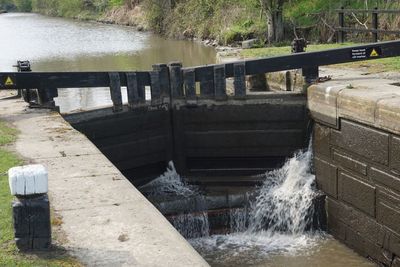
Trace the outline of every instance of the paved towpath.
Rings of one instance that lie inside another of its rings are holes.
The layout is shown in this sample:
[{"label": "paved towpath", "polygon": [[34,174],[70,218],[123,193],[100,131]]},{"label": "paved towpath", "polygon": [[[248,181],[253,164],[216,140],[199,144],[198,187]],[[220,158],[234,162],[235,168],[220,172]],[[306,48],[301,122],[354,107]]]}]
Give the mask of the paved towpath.
[{"label": "paved towpath", "polygon": [[42,110],[31,110],[26,108],[26,103],[20,100],[6,100],[4,90],[0,95],[0,119],[10,121],[20,132],[14,149],[29,162],[42,164],[47,167],[49,174],[49,191],[52,206],[61,218],[62,222],[61,227],[66,239],[63,245],[74,256],[85,265],[94,266],[209,266],[206,262],[149,202],[129,182],[87,138],[72,128],[58,113]]}]

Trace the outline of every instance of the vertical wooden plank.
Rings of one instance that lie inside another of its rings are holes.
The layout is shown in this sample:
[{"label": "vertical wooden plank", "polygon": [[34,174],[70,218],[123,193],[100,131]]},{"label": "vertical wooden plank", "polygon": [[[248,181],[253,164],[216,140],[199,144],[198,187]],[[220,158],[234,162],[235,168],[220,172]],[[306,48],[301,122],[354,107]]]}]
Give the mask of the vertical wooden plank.
[{"label": "vertical wooden plank", "polygon": [[378,37],[379,39],[378,33],[377,31],[379,27],[378,14],[378,9],[379,8],[375,7],[372,13],[372,30],[377,30],[371,34],[373,34],[373,42],[378,42]]},{"label": "vertical wooden plank", "polygon": [[161,96],[160,77],[160,73],[157,71],[152,71],[151,73],[150,71],[151,87],[151,104],[154,105],[158,105],[162,103]]},{"label": "vertical wooden plank", "polygon": [[113,110],[114,112],[118,112],[123,110],[122,96],[121,89],[120,77],[118,72],[111,72],[113,73],[109,73],[109,77],[110,89],[111,99],[113,103]]},{"label": "vertical wooden plank", "polygon": [[185,108],[177,109],[173,107],[172,110],[172,129],[174,146],[174,150],[173,157],[175,165],[177,172],[183,175],[187,174],[186,154],[185,145],[185,130],[186,132],[184,121],[184,114],[187,110]]},{"label": "vertical wooden plank", "polygon": [[205,97],[209,98],[210,97],[214,97],[214,91],[215,93],[214,86],[214,68],[211,66],[207,68],[206,69],[201,77],[199,77],[200,83],[200,93],[201,97]]},{"label": "vertical wooden plank", "polygon": [[[146,83],[143,81],[144,79],[145,78],[137,73],[137,80],[138,90],[138,94],[140,101],[140,103],[144,103],[146,102],[145,87]],[[149,72],[147,74],[150,78],[150,72]]]},{"label": "vertical wooden plank", "polygon": [[169,65],[170,82],[171,94],[172,98],[180,98],[184,96],[183,92],[183,88],[182,67],[182,63],[178,62],[170,62]]},{"label": "vertical wooden plank", "polygon": [[160,93],[160,96],[162,99],[171,97],[170,96],[170,86],[169,69],[167,65],[168,64],[156,64],[152,66],[153,70],[154,71],[159,72]]},{"label": "vertical wooden plank", "polygon": [[246,96],[246,90],[245,71],[246,71],[245,66],[245,62],[237,62],[239,63],[235,63],[233,67],[234,69],[234,85],[235,97],[240,98],[242,98]]},{"label": "vertical wooden plank", "polygon": [[225,69],[225,65],[217,65],[219,66],[214,66],[214,75],[215,95],[215,99],[218,100],[225,100],[227,99],[226,88],[226,80]]},{"label": "vertical wooden plank", "polygon": [[185,96],[187,100],[192,100],[196,99],[196,90],[195,73],[194,69],[187,69],[183,71],[184,86]]},{"label": "vertical wooden plank", "polygon": [[133,73],[126,73],[127,87],[128,104],[130,108],[134,108],[133,107],[141,102],[141,100],[139,96],[139,90],[137,74],[135,72]]}]

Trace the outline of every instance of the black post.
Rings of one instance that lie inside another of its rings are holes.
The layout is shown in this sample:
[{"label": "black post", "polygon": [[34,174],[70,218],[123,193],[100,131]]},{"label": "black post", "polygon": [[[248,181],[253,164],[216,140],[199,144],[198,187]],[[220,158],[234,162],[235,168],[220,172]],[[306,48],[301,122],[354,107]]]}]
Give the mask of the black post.
[{"label": "black post", "polygon": [[304,93],[307,93],[307,88],[311,85],[317,82],[319,77],[319,67],[317,66],[313,66],[315,67],[306,67],[302,68],[302,74],[305,80],[304,89],[303,87]]},{"label": "black post", "polygon": [[338,38],[338,42],[340,43],[344,43],[345,41],[345,33],[343,29],[345,24],[344,13],[344,7],[341,7],[341,11],[339,11],[339,21]]},{"label": "black post", "polygon": [[51,234],[50,211],[50,206],[47,194],[41,194],[34,196],[22,196],[16,197],[12,203],[14,230],[16,245],[20,251],[36,250],[46,250],[50,248],[51,244]]},{"label": "black post", "polygon": [[245,73],[246,71],[245,62],[238,62],[233,65],[234,71],[234,84],[235,98],[245,98],[246,96],[246,80]]},{"label": "black post", "polygon": [[126,73],[127,87],[128,105],[131,109],[132,108],[136,105],[142,102],[145,102],[145,100],[140,98],[139,87],[137,73],[133,72],[134,73]]},{"label": "black post", "polygon": [[212,66],[207,66],[203,71],[203,73],[198,77],[200,81],[200,96],[203,98],[214,98],[215,89],[214,88],[214,67]]},{"label": "black post", "polygon": [[176,98],[180,98],[184,96],[183,91],[183,86],[182,67],[182,63],[180,62],[172,62],[168,64],[169,68],[171,96],[173,99]]},{"label": "black post", "polygon": [[123,110],[123,106],[121,89],[121,85],[119,73],[115,72],[111,73],[109,73],[110,93],[112,102],[113,102],[113,111],[115,112],[119,112]]},{"label": "black post", "polygon": [[[167,64],[154,64],[153,67],[153,71],[157,73],[158,73],[158,85],[155,86],[154,91],[152,86],[151,91],[152,104],[153,103],[158,102],[154,99],[155,102],[153,102],[153,95],[161,99],[157,100],[161,103],[163,102],[164,98],[169,98],[170,96],[169,72],[169,70]],[[152,78],[157,78],[154,76],[152,76]],[[153,87],[153,82],[152,85]]]},{"label": "black post", "polygon": [[47,194],[48,190],[48,174],[46,169],[41,165],[28,165],[11,168],[8,172],[10,184],[10,188],[11,194],[16,197],[12,202],[13,221],[15,242],[18,249],[23,251],[36,250],[46,250],[50,248],[51,244],[51,232],[50,209],[49,199]]},{"label": "black post", "polygon": [[374,42],[378,42],[378,32],[377,32],[379,27],[378,14],[378,9],[376,6],[372,12],[372,29],[376,31],[373,32],[373,40]]},{"label": "black post", "polygon": [[168,64],[156,64],[152,66],[153,68],[153,72],[149,75],[151,75],[151,90],[152,104],[154,105],[166,103],[170,103],[171,99],[170,90],[170,82],[169,69],[167,65]]},{"label": "black post", "polygon": [[215,99],[218,100],[225,100],[227,99],[226,88],[226,82],[225,65],[219,65],[214,67],[214,75],[215,95]]},{"label": "black post", "polygon": [[290,71],[286,71],[285,75],[286,85],[286,91],[291,91],[292,85],[292,76]]},{"label": "black post", "polygon": [[187,69],[183,71],[184,88],[186,100],[195,100],[196,98],[196,90],[195,73],[194,69]]}]

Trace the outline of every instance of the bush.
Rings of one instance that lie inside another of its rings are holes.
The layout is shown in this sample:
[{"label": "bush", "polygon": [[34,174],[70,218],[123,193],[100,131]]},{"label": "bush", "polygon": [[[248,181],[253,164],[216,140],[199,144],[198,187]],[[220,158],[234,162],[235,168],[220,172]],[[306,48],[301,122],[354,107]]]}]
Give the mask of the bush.
[{"label": "bush", "polygon": [[32,10],[32,1],[30,0],[15,0],[14,3],[18,11],[25,12],[31,12]]}]

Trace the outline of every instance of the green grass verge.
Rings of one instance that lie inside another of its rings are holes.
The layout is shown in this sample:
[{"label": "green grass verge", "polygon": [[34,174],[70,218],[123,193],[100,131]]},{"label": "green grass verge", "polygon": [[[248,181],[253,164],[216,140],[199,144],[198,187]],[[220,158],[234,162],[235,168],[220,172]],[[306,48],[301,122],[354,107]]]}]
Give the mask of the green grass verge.
[{"label": "green grass verge", "polygon": [[76,260],[65,255],[65,253],[53,248],[50,252],[24,254],[17,251],[14,241],[14,236],[13,229],[11,204],[13,197],[10,193],[8,182],[8,177],[7,172],[9,168],[16,166],[22,163],[22,160],[15,154],[9,151],[6,146],[12,144],[16,138],[17,130],[11,128],[4,122],[0,121],[0,266],[5,266],[9,267],[14,266],[22,267],[43,266],[69,266],[81,266]]},{"label": "green grass verge", "polygon": [[[397,71],[400,70],[400,57],[395,57],[391,58],[387,58],[374,60],[362,61],[355,62],[336,65],[332,65],[332,67],[344,67],[342,66],[353,68],[367,67],[369,72],[373,73],[376,72]],[[287,46],[282,47],[274,47],[264,48],[246,49],[241,51],[241,56],[245,58],[254,58],[267,57],[291,54],[291,47]],[[309,52],[318,51],[337,48],[342,48],[347,46],[356,45],[353,43],[345,43],[343,44],[327,44],[309,45],[306,51]]]},{"label": "green grass verge", "polygon": [[7,126],[5,122],[1,121],[0,122],[0,146],[2,146],[10,143],[14,141],[16,137],[17,132],[15,129],[8,127]]}]

